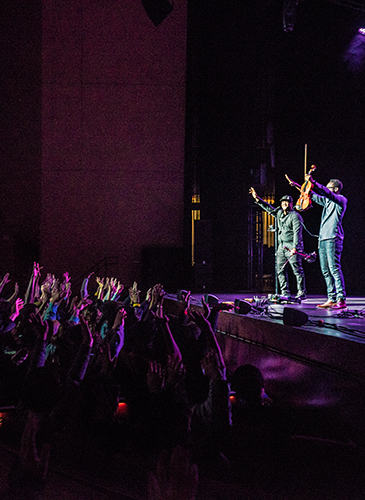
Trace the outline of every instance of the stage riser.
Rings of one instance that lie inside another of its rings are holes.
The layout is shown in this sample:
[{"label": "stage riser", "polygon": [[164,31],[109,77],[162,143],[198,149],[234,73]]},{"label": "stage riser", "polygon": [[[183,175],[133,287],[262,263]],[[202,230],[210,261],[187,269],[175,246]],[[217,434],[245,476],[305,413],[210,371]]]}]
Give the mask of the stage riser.
[{"label": "stage riser", "polygon": [[[304,326],[298,327],[287,326],[278,320],[269,320],[253,315],[241,315],[230,312],[221,311],[218,318],[217,336],[227,366],[228,374],[232,373],[240,364],[251,363],[258,367],[264,375],[268,395],[279,405],[288,408],[293,415],[298,433],[317,435],[321,437],[348,440],[365,446],[365,344],[349,340],[338,334],[326,335],[323,329],[310,330]],[[166,313],[176,316],[183,310],[183,303],[169,299],[166,304]],[[199,304],[192,304],[193,309],[203,310]]]},{"label": "stage riser", "polygon": [[250,363],[258,367],[263,374],[265,381],[265,389],[276,405],[286,408],[292,414],[296,433],[302,435],[313,435],[325,438],[353,442],[365,446],[365,382],[352,376],[347,376],[318,363],[313,363],[309,360],[300,360],[287,354],[282,353],[260,346],[248,340],[237,339],[226,334],[218,333],[217,335],[227,367],[229,376],[240,364]]}]

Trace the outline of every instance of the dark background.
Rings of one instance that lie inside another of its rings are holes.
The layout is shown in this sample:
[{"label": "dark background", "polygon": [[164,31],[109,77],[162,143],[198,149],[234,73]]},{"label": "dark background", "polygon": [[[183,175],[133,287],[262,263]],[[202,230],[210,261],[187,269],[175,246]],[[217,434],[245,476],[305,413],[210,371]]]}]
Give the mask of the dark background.
[{"label": "dark background", "polygon": [[[328,0],[299,0],[293,31],[285,32],[283,28],[283,0],[227,1],[192,0],[188,2],[187,35],[184,249],[164,249],[144,271],[148,275],[152,268],[164,266],[164,255],[168,255],[171,288],[195,287],[196,279],[188,265],[191,240],[191,194],[199,191],[202,224],[197,249],[202,262],[206,256],[207,265],[195,268],[201,282],[209,283],[209,291],[235,291],[248,289],[249,208],[253,201],[247,191],[252,183],[263,196],[270,182],[274,185],[276,202],[284,194],[298,195],[287,183],[285,173],[301,184],[304,180],[304,145],[308,144],[308,165],[317,165],[316,180],[325,185],[330,178],[339,178],[344,184],[343,194],[350,200],[344,220],[345,240],[343,255],[343,268],[348,294],[364,295],[364,213],[362,195],[365,173],[365,125],[364,121],[365,53],[365,38],[357,34],[358,28],[365,24],[365,3],[363,11]],[[42,211],[42,94],[42,1],[1,2],[1,164],[0,177],[2,192],[0,207],[1,256],[4,273],[9,270],[16,281],[27,280],[33,261],[40,257],[40,219]],[[308,292],[324,294],[325,288],[318,261],[305,265]],[[304,214],[304,222],[311,233],[318,234],[321,207],[315,206]],[[274,251],[264,249],[264,273],[274,273]],[[309,253],[317,248],[317,239],[305,234],[305,249]],[[257,173],[263,161],[267,164],[266,181],[257,184]],[[181,270],[181,261],[187,262],[186,269]],[[164,23],[175,15],[173,10]]]},{"label": "dark background", "polygon": [[[246,289],[247,283],[247,230],[248,206],[252,201],[248,194],[249,186],[256,181],[252,174],[268,156],[267,143],[267,124],[271,123],[272,136],[268,140],[274,143],[275,161],[267,173],[275,179],[276,204],[283,194],[290,194],[296,199],[300,193],[289,186],[283,175],[288,175],[300,184],[304,182],[304,146],[308,148],[307,166],[317,165],[315,179],[324,185],[332,178],[339,178],[344,184],[343,194],[350,200],[344,220],[345,240],[343,255],[343,268],[348,294],[364,294],[364,214],[362,198],[364,179],[365,128],[364,117],[365,38],[356,33],[365,21],[365,12],[324,0],[304,0],[299,2],[293,30],[288,32],[283,29],[283,2],[266,1],[252,2],[209,2],[197,0],[189,4],[188,30],[187,153],[187,179],[197,177],[200,190],[202,219],[211,221],[213,254],[212,262],[213,288],[230,291]],[[325,294],[325,288],[318,260],[313,264],[305,264],[308,292]],[[311,234],[318,234],[322,207],[315,206],[304,214],[304,222]],[[317,249],[317,239],[305,233],[305,248],[308,253]],[[274,256],[271,250],[265,256],[264,267],[274,272]],[[255,184],[259,195],[263,195],[267,185]]]}]

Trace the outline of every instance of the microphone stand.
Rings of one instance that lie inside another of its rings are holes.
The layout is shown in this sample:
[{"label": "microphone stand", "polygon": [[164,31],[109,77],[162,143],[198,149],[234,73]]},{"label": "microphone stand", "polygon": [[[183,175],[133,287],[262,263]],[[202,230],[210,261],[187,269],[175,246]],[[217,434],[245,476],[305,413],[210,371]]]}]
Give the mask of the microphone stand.
[{"label": "microphone stand", "polygon": [[274,232],[275,234],[274,242],[275,260],[274,264],[275,272],[275,295],[278,295],[278,286],[277,267],[276,263],[277,253],[278,244],[277,237],[277,219],[278,218],[274,217],[274,225],[270,225],[268,229],[266,230],[269,232]]}]

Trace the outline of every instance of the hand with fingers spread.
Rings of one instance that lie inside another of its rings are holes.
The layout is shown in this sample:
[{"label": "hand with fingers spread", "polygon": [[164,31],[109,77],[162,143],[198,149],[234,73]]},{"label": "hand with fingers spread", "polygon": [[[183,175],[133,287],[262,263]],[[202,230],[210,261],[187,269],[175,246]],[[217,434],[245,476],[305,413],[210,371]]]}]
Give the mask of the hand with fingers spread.
[{"label": "hand with fingers spread", "polygon": [[134,282],[132,287],[130,287],[128,291],[131,305],[138,304],[140,304],[140,290],[138,290],[138,287],[137,282]]},{"label": "hand with fingers spread", "polygon": [[165,370],[161,368],[161,364],[156,361],[151,361],[150,363],[149,370],[147,374],[147,383],[149,390],[151,394],[155,394],[161,392],[164,387],[165,377]]},{"label": "hand with fingers spread", "polygon": [[6,273],[0,283],[0,286],[1,288],[6,284],[10,282],[9,276],[11,275],[8,273]]},{"label": "hand with fingers spread", "polygon": [[96,291],[97,299],[102,300],[103,300],[104,281],[104,278],[96,277],[95,280],[98,286],[97,293]]},{"label": "hand with fingers spread", "polygon": [[41,274],[40,270],[44,268],[39,266],[41,265],[40,264],[35,262],[34,261],[33,269],[34,277],[36,278],[40,278]]},{"label": "hand with fingers spread", "polygon": [[185,368],[180,357],[176,357],[173,355],[168,355],[167,370],[166,385],[174,387],[182,381],[185,375]]},{"label": "hand with fingers spread", "polygon": [[253,197],[255,201],[259,200],[259,198],[254,188],[252,187],[250,187],[249,192]]},{"label": "hand with fingers spread", "polygon": [[118,310],[116,315],[114,321],[112,328],[113,330],[117,330],[121,327],[124,327],[125,320],[127,316],[127,314],[123,307],[122,308]]},{"label": "hand with fingers spread", "polygon": [[17,298],[14,305],[13,304],[14,310],[14,318],[18,316],[20,311],[24,306],[24,302],[21,298]]}]

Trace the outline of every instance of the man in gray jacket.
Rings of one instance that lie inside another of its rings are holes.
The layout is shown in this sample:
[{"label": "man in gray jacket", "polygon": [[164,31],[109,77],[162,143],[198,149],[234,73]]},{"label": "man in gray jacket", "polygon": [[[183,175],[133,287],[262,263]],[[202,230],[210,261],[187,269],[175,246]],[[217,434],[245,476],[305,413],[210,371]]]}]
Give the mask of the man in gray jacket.
[{"label": "man in gray jacket", "polygon": [[259,198],[254,188],[251,187],[249,191],[252,195],[256,203],[264,210],[275,217],[277,221],[277,240],[278,246],[276,256],[277,275],[282,297],[289,299],[291,295],[289,288],[287,269],[286,263],[289,262],[295,276],[297,284],[297,293],[296,298],[302,300],[306,298],[305,280],[302,262],[302,257],[296,252],[302,252],[304,248],[302,230],[303,224],[303,220],[300,214],[293,210],[293,201],[292,197],[288,195],[284,196],[280,199],[281,207],[273,208],[270,204]]}]

